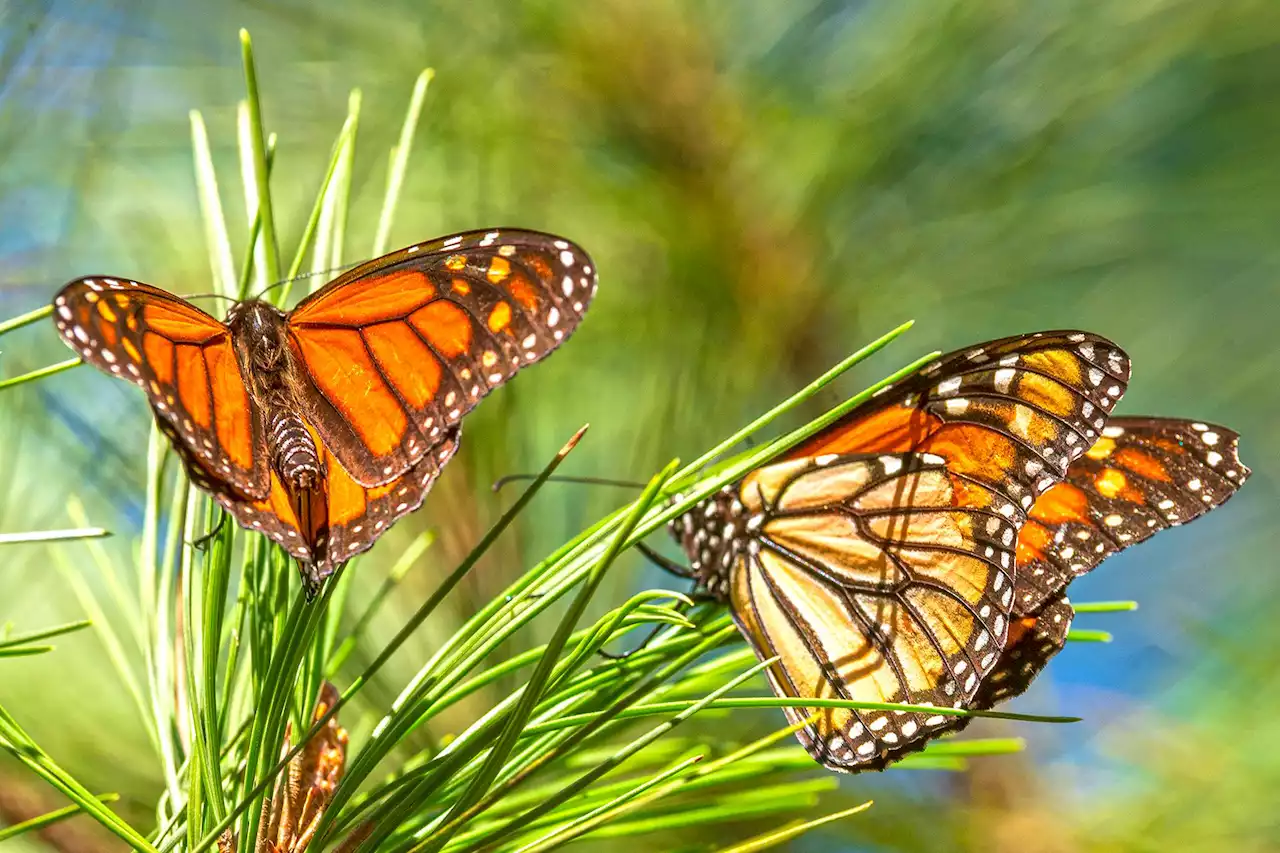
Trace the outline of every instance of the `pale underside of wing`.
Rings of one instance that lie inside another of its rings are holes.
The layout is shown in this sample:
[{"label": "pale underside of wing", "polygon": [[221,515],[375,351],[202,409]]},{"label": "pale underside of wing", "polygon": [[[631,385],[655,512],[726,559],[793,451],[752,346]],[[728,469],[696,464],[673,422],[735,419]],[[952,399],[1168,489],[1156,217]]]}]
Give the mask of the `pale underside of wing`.
[{"label": "pale underside of wing", "polygon": [[[749,512],[759,514],[754,537],[740,553],[731,578],[730,597],[739,626],[761,659],[781,658],[767,673],[776,692],[784,696],[966,708],[995,664],[1005,640],[1012,592],[1011,555],[1016,524],[998,512],[967,506],[940,458],[916,454],[875,456],[845,456],[770,465],[745,479],[739,493]],[[818,720],[798,733],[811,755],[829,768],[847,772],[880,767],[920,746],[949,719],[946,715],[898,711],[798,708],[786,712],[795,723],[818,711]]]}]

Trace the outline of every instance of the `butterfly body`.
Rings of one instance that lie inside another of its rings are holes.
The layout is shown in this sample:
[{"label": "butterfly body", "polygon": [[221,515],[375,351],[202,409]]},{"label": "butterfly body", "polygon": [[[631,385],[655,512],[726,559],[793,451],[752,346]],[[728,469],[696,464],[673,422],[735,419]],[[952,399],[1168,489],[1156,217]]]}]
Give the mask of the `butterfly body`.
[{"label": "butterfly body", "polygon": [[313,489],[318,485],[323,475],[319,452],[310,430],[300,414],[306,383],[288,345],[287,314],[260,299],[241,302],[228,314],[227,322],[240,371],[248,393],[248,404],[254,411],[250,417],[264,424],[268,451],[274,469],[290,492]]},{"label": "butterfly body", "polygon": [[147,284],[116,277],[89,276],[70,282],[54,297],[54,321],[65,342],[87,362],[142,389],[193,483],[209,492],[244,527],[264,533],[297,559],[309,593],[344,562],[370,547],[397,519],[415,510],[458,445],[461,419],[483,396],[552,351],[577,327],[596,290],[596,274],[590,258],[578,246],[553,235],[515,229],[495,229],[458,234],[405,248],[356,267],[324,286],[287,312],[259,299],[240,302],[220,321],[180,297]]}]

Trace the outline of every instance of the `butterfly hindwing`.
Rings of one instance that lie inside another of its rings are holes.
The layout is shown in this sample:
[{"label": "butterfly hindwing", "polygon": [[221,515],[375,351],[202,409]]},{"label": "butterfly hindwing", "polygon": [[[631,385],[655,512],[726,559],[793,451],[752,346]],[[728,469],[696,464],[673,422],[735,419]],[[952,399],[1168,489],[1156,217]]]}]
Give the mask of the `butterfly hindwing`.
[{"label": "butterfly hindwing", "polygon": [[[1017,530],[1012,522],[959,492],[942,458],[926,453],[822,457],[775,463],[748,475],[737,491],[743,514],[737,523],[756,532],[734,553],[729,597],[738,624],[761,659],[782,658],[768,672],[779,695],[959,707],[967,705],[994,664],[1004,642],[1013,578],[1007,565]],[[931,731],[950,719],[942,714],[799,708],[786,711],[794,723],[818,710],[819,720],[799,733],[800,740],[819,762],[841,772],[877,767],[920,747]]]},{"label": "butterfly hindwing", "polygon": [[517,370],[544,357],[577,327],[596,289],[596,273],[590,258],[577,246],[553,235],[510,229],[470,232],[404,249],[348,272],[299,304],[288,317],[293,355],[312,387],[303,399],[306,415],[328,447],[358,483],[374,487],[399,477],[440,441],[442,436],[489,391],[507,381]]},{"label": "butterfly hindwing", "polygon": [[1016,612],[1032,612],[1066,588],[1069,581],[1094,569],[1102,560],[1169,527],[1192,521],[1230,498],[1251,473],[1238,459],[1238,434],[1224,427],[1174,418],[1122,417],[1111,419],[1098,440],[1069,469],[1066,479],[1038,499],[1019,534],[1017,560],[1020,583],[1014,606]]},{"label": "butterfly hindwing", "polygon": [[66,285],[54,299],[55,323],[62,337],[85,360],[105,372],[131,381],[146,392],[158,422],[182,453],[192,480],[207,488],[217,486],[247,498],[264,498],[270,489],[270,469],[261,415],[253,406],[241,374],[227,326],[182,299],[157,288],[127,279],[87,276]]},{"label": "butterfly hindwing", "polygon": [[327,489],[319,495],[316,506],[302,507],[290,496],[278,477],[273,474],[271,491],[265,499],[255,501],[244,500],[225,492],[213,492],[215,498],[243,527],[263,533],[286,550],[305,567],[308,582],[316,586],[341,564],[369,549],[386,530],[400,518],[418,509],[446,464],[458,450],[461,427],[452,427],[436,446],[407,472],[392,482],[376,487],[364,487],[354,481],[330,453],[323,453]]},{"label": "butterfly hindwing", "polygon": [[[1025,692],[1057,653],[1064,648],[1075,613],[1067,597],[1060,595],[1041,607],[1036,613],[1017,617],[1011,621],[1004,646],[994,670],[982,683],[970,706],[973,710],[988,710]],[[953,716],[938,728],[934,734],[953,734],[964,730],[976,718]]]}]

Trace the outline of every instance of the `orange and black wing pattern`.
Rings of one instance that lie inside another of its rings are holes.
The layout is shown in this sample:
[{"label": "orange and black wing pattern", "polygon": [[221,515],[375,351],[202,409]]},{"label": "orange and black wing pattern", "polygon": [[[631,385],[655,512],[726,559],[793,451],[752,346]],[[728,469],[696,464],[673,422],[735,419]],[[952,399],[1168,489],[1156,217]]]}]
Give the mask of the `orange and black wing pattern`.
[{"label": "orange and black wing pattern", "polygon": [[[883,391],[802,445],[750,474],[734,488],[681,517],[674,527],[699,581],[711,592],[729,598],[740,627],[762,658],[781,655],[772,683],[780,695],[971,707],[984,681],[998,668],[1008,639],[1014,594],[1014,554],[1019,529],[1036,498],[1061,481],[1069,465],[1095,443],[1128,382],[1129,360],[1113,342],[1084,332],[1062,330],[1002,339],[951,353]],[[949,721],[946,716],[831,710],[798,734],[802,743],[824,766],[845,772],[880,767],[921,746]],[[806,719],[810,711],[801,708],[791,718]]]},{"label": "orange and black wing pattern", "polygon": [[[1008,564],[1017,530],[1013,521],[961,500],[944,459],[931,453],[818,457],[768,465],[745,478],[735,499],[744,507],[738,522],[754,534],[730,553],[736,566],[729,578],[731,609],[742,632],[761,658],[781,657],[767,673],[779,695],[957,707],[966,707],[996,662],[1005,641],[1013,577]],[[932,730],[951,719],[940,714],[824,709],[815,723],[797,732],[802,743],[815,758],[829,768],[845,772],[878,767],[921,746]],[[786,709],[793,723],[807,719],[817,708]]]},{"label": "orange and black wing pattern", "polygon": [[[1020,616],[1011,621],[1004,648],[992,673],[984,680],[969,707],[975,710],[988,710],[1025,692],[1057,653],[1065,646],[1075,612],[1068,599],[1062,594],[1041,607],[1037,614]],[[936,734],[953,734],[964,730],[975,718],[954,716],[936,729]]]},{"label": "orange and black wing pattern", "polygon": [[[1020,616],[1011,621],[1005,647],[996,668],[979,689],[972,707],[979,710],[986,710],[1025,691],[1053,657],[1064,647],[1075,613],[1067,597],[1060,595],[1044,605],[1035,615]],[[955,718],[966,724],[969,718]]]},{"label": "orange and black wing pattern", "polygon": [[901,381],[880,391],[875,397],[788,454],[785,458],[811,457],[831,453],[879,453],[930,452],[944,457],[953,476],[985,485],[1008,500],[1016,514],[1024,516],[1039,496],[1063,478],[1070,463],[1084,453],[1100,436],[1110,414],[1128,385],[1130,361],[1121,348],[1103,337],[1079,331],[1054,331],[1004,338],[950,353]]},{"label": "orange and black wing pattern", "polygon": [[313,388],[303,397],[304,413],[322,440],[358,484],[375,487],[400,477],[422,458],[486,393],[507,381],[515,372],[552,352],[577,327],[596,290],[596,272],[588,255],[573,243],[551,235],[509,228],[461,234],[401,250],[349,271],[299,304],[288,317],[293,356]]},{"label": "orange and black wing pattern", "polygon": [[[376,540],[397,520],[419,508],[444,467],[458,449],[461,427],[452,427],[434,448],[401,477],[376,487],[364,487],[354,481],[329,451],[321,449],[326,488],[300,496],[291,495],[275,472],[271,472],[271,491],[259,500],[247,499],[215,484],[209,490],[218,503],[230,513],[242,527],[264,534],[306,567],[303,580],[315,586],[345,562],[372,547]],[[189,468],[192,462],[184,445],[174,443]]]},{"label": "orange and black wing pattern", "polygon": [[1193,520],[1228,500],[1251,473],[1238,457],[1238,434],[1224,427],[1181,419],[1146,417],[1119,417],[1110,419],[1100,438],[1069,469],[1065,480],[1037,499],[1019,535],[1016,554],[1019,585],[1014,612],[1030,614],[1062,591],[1071,580],[1090,571],[1107,557],[1145,540],[1160,531]]},{"label": "orange and black wing pattern", "polygon": [[180,450],[192,481],[209,490],[228,490],[242,498],[264,499],[270,490],[270,470],[261,415],[252,404],[226,326],[184,300],[152,286],[126,279],[88,276],[68,283],[53,300],[55,323],[62,337],[85,361],[110,374],[132,381],[146,392],[158,422]]}]

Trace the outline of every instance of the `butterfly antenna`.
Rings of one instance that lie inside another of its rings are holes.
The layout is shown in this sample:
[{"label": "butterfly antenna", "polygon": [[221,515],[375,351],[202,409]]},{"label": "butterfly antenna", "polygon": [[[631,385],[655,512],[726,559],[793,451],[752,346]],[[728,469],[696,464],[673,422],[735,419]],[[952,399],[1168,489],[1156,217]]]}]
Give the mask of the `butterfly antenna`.
[{"label": "butterfly antenna", "polygon": [[280,280],[266,287],[261,291],[253,296],[254,299],[260,299],[271,291],[286,284],[320,276],[326,276],[347,271],[365,262],[359,261],[352,263],[327,269],[300,274],[292,278]]},{"label": "butterfly antenna", "polygon": [[[547,482],[553,482],[594,485],[612,486],[639,490],[645,488],[646,484],[628,480],[590,477],[580,477],[564,475],[554,475],[547,478]],[[532,474],[511,474],[500,478],[493,483],[492,491],[496,492],[509,483],[536,479],[538,475]]]},{"label": "butterfly antenna", "polygon": [[193,294],[185,296],[188,301],[198,299],[221,299],[235,303],[238,301],[233,297],[228,296],[224,294],[214,293],[202,293],[198,294]]}]

